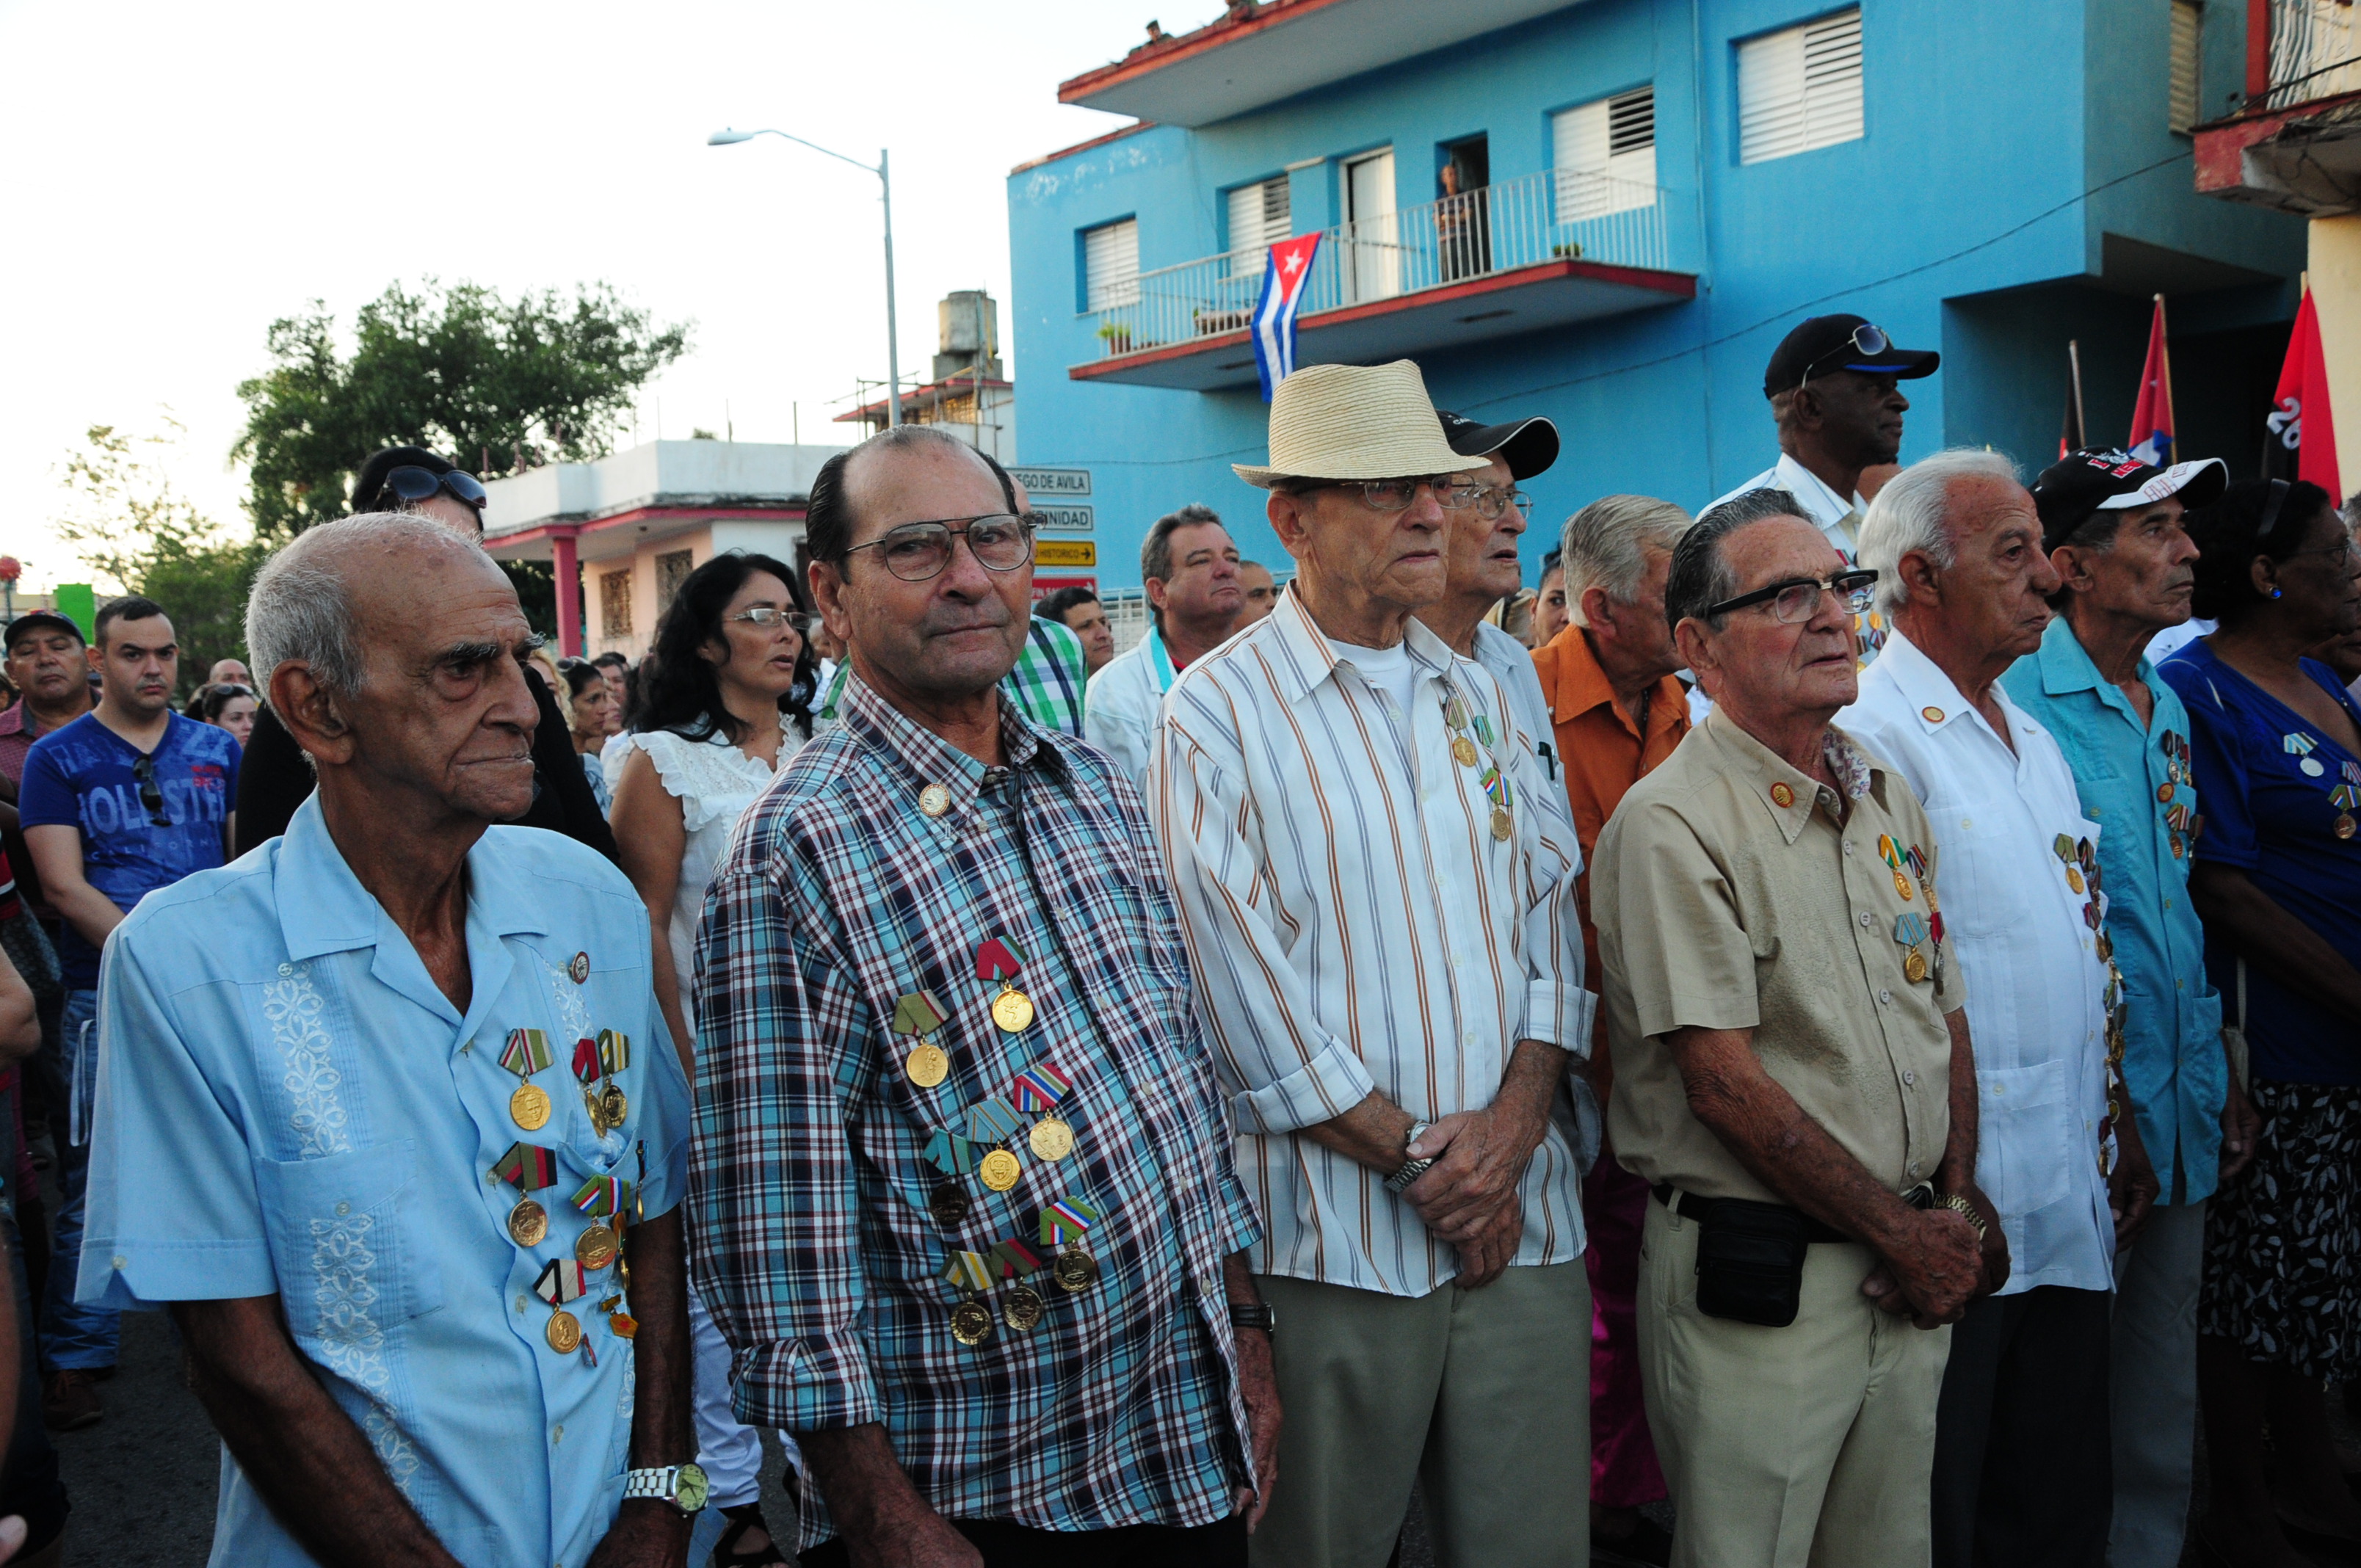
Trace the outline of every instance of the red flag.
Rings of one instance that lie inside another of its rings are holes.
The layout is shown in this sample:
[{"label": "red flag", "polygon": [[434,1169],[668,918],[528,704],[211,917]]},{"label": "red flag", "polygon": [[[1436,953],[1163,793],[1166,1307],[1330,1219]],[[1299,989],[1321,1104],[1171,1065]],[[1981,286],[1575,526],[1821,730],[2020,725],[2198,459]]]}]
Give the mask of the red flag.
[{"label": "red flag", "polygon": [[2161,293],[2156,297],[2149,340],[2127,446],[2131,453],[2153,466],[2168,466],[2173,462],[2174,433],[2164,299]]},{"label": "red flag", "polygon": [[2338,503],[2342,499],[2328,378],[2313,298],[2307,291],[2301,303],[2285,363],[2274,397],[2274,411],[2267,422],[2270,469],[2275,476],[2298,478],[2318,484]]}]

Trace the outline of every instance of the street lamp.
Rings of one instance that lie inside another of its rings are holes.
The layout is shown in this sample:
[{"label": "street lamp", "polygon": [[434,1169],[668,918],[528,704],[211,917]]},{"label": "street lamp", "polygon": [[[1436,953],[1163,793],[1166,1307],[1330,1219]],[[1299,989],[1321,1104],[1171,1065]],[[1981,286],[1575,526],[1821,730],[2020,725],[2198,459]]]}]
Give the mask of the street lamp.
[{"label": "street lamp", "polygon": [[773,128],[741,130],[726,127],[708,136],[708,146],[734,145],[765,134],[780,137],[876,175],[881,181],[884,225],[885,299],[888,325],[889,399],[887,404],[888,426],[900,424],[899,389],[888,151],[881,148],[879,164],[871,166],[794,135]]}]

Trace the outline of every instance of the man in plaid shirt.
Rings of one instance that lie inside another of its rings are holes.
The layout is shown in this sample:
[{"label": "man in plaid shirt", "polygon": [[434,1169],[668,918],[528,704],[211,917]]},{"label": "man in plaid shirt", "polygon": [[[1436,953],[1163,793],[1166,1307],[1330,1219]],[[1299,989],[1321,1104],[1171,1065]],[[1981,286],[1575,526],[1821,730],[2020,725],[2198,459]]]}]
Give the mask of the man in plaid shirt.
[{"label": "man in plaid shirt", "polygon": [[927,427],[900,427],[830,460],[813,484],[807,523],[815,595],[853,666],[836,729],[809,745],[743,820],[711,886],[698,944],[698,1113],[691,1174],[699,1286],[736,1354],[733,1402],[741,1420],[792,1431],[808,1464],[798,1547],[805,1563],[1239,1564],[1271,1481],[1279,1420],[1267,1312],[1243,1262],[1260,1228],[1232,1166],[1233,1133],[1199,1033],[1181,933],[1138,795],[1099,751],[1027,721],[1000,687],[1027,637],[1032,540],[1012,489],[967,447]]}]

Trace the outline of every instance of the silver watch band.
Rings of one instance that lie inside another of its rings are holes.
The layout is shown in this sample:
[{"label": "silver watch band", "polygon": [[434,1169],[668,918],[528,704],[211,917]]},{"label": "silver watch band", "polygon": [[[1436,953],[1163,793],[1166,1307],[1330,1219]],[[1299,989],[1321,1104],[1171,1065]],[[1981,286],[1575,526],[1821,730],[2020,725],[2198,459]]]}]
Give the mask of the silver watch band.
[{"label": "silver watch band", "polygon": [[1389,1191],[1399,1194],[1418,1179],[1434,1162],[1431,1159],[1407,1157],[1407,1149],[1429,1130],[1431,1124],[1417,1120],[1410,1129],[1405,1139],[1405,1161],[1386,1179],[1385,1185]]}]

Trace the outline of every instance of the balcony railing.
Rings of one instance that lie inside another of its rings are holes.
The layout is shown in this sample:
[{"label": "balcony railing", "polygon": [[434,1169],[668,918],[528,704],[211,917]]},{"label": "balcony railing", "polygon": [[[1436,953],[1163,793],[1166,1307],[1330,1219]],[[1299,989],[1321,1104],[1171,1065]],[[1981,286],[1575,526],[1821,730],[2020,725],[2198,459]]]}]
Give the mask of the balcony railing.
[{"label": "balcony railing", "polygon": [[2261,101],[2249,108],[2279,109],[2361,90],[2361,23],[2350,0],[2268,0],[2269,34],[2268,82]]},{"label": "balcony railing", "polygon": [[[1591,173],[1549,170],[1324,231],[1299,310],[1301,315],[1411,295],[1554,260],[1578,260],[1661,270],[1668,268],[1664,192],[1657,187]],[[1104,358],[1247,328],[1263,283],[1267,253],[1259,247],[1142,272],[1093,315]]]}]

